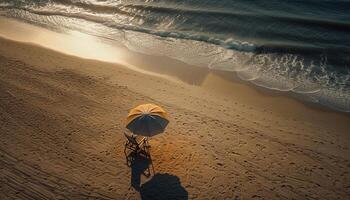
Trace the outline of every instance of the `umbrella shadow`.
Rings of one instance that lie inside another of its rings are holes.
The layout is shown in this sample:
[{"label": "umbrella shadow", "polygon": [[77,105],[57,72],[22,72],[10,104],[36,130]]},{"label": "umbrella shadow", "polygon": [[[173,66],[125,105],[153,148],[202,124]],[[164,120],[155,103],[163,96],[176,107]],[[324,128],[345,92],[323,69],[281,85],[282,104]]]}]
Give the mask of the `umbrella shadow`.
[{"label": "umbrella shadow", "polygon": [[153,174],[154,174],[154,170],[151,157],[149,153],[145,153],[132,151],[127,155],[126,156],[127,164],[131,169],[131,178],[130,183],[133,188],[138,191],[140,191],[141,181],[142,176],[149,177]]},{"label": "umbrella shadow", "polygon": [[166,173],[162,174],[158,173],[153,176],[150,180],[142,185],[140,189],[141,199],[144,200],[187,200],[188,198],[188,193],[186,189],[181,185],[180,179],[176,176]]}]

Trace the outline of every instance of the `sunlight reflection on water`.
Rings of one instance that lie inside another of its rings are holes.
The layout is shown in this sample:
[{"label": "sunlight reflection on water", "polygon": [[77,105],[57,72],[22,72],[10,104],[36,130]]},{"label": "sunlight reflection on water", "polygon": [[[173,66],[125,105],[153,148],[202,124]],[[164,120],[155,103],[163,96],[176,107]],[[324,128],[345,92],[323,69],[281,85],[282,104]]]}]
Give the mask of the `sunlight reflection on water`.
[{"label": "sunlight reflection on water", "polygon": [[5,28],[0,28],[0,36],[6,37],[6,38],[22,42],[27,42],[41,45],[42,46],[48,48],[68,54],[85,58],[90,59],[95,59],[104,61],[111,62],[119,63],[122,57],[123,52],[122,48],[115,45],[108,44],[103,42],[95,37],[87,34],[76,31],[69,31],[66,33],[60,33],[52,31],[31,25],[29,25],[22,23],[13,23],[13,20],[8,19],[0,18],[0,27],[7,27]]}]

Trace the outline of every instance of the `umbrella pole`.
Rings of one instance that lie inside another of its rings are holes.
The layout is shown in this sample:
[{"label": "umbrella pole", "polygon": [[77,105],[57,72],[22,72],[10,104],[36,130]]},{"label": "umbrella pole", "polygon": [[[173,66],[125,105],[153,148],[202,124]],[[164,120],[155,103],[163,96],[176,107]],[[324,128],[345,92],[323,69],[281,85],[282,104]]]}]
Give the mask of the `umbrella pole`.
[{"label": "umbrella pole", "polygon": [[146,144],[147,148],[150,148],[149,142],[149,138],[150,137],[146,136]]}]

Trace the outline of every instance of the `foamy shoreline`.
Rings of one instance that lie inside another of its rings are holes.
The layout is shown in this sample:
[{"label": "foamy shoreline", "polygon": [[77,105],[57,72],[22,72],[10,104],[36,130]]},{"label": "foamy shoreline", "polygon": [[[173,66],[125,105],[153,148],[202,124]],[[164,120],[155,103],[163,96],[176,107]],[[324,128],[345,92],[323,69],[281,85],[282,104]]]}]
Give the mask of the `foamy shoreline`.
[{"label": "foamy shoreline", "polygon": [[[139,50],[124,46],[125,41],[118,41],[94,36],[77,31],[62,29],[65,31],[59,32],[52,31],[42,27],[8,18],[0,17],[0,26],[5,28],[0,30],[0,35],[17,41],[34,43],[44,47],[68,54],[84,58],[93,59],[109,62],[118,63],[127,66],[132,69],[145,73],[159,76],[161,75],[171,79],[175,78],[190,84],[201,85],[204,77],[210,73],[215,73],[236,83],[241,82],[267,94],[274,94],[292,97],[314,107],[319,107],[326,110],[330,109],[346,113],[348,113],[347,105],[348,101],[346,87],[343,91],[336,91],[315,83],[310,82],[302,84],[295,84],[292,79],[286,79],[283,81],[267,76],[256,79],[252,77],[252,74],[240,70],[231,72],[226,68],[232,64],[226,63],[222,63],[223,69],[212,68],[213,61],[209,59],[207,63],[203,63],[199,66],[192,66],[176,59],[170,58],[166,56],[156,56],[149,52],[137,53]],[[244,65],[235,63],[234,65],[242,66]],[[178,57],[176,54],[169,57]],[[160,47],[159,52],[164,51]],[[269,81],[274,84],[267,84]],[[181,54],[179,58],[181,61]],[[205,67],[207,64],[209,68]]]}]

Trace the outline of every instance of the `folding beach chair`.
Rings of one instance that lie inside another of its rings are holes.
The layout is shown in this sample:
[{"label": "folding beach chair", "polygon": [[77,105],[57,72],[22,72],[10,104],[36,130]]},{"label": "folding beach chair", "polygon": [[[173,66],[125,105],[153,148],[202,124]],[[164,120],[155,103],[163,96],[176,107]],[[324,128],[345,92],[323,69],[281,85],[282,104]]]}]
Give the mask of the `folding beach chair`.
[{"label": "folding beach chair", "polygon": [[[148,147],[149,147],[148,143],[148,139],[147,137],[137,136],[133,134],[131,135],[124,133],[124,134],[127,139],[126,143],[125,144],[124,153],[126,157],[126,162],[129,167],[130,167],[135,159],[140,156],[145,158],[149,160],[152,162],[150,153]],[[131,150],[131,152],[129,151],[127,150]]]},{"label": "folding beach chair", "polygon": [[124,134],[127,139],[126,143],[125,144],[125,150],[128,149],[132,150],[134,152],[138,153],[143,150],[146,152],[146,147],[147,149],[148,145],[147,137],[138,136],[138,137],[135,135],[134,134],[130,135],[126,133],[124,133]]}]

